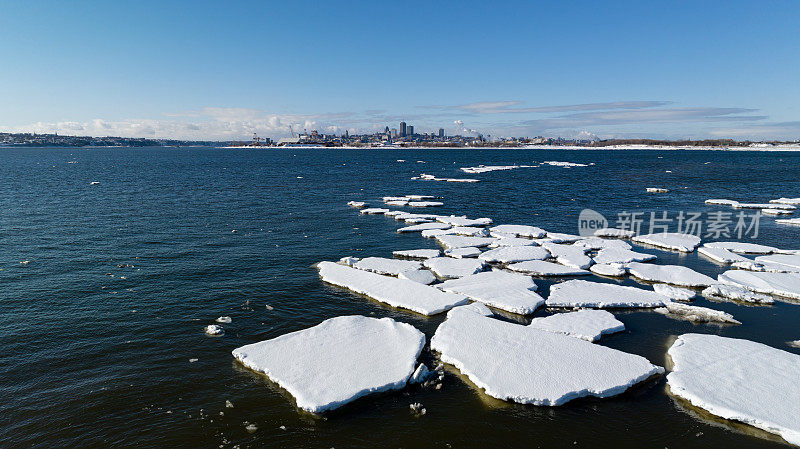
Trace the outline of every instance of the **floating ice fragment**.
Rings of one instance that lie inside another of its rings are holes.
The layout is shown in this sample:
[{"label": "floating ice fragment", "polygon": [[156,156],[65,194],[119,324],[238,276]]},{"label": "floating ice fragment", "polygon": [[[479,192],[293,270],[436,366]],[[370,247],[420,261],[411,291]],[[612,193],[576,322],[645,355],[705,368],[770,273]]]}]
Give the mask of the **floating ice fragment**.
[{"label": "floating ice fragment", "polygon": [[490,225],[493,221],[489,218],[485,218],[469,219],[465,217],[453,216],[446,216],[438,215],[434,218],[439,222],[451,224],[453,226],[460,227],[481,226],[485,226]]},{"label": "floating ice fragment", "polygon": [[717,249],[726,249],[729,251],[739,254],[769,254],[782,251],[780,249],[770,246],[746,242],[708,242],[703,245],[703,247]]},{"label": "floating ice fragment", "polygon": [[649,193],[668,193],[669,191],[668,189],[662,188],[654,188],[650,187],[645,190]]},{"label": "floating ice fragment", "polygon": [[352,266],[360,260],[360,259],[361,258],[345,256],[347,257],[342,257],[338,262],[338,263],[349,266]]},{"label": "floating ice fragment", "polygon": [[628,230],[619,229],[615,228],[602,228],[604,229],[599,229],[594,232],[594,235],[598,237],[615,238],[630,238],[634,236],[635,232]]},{"label": "floating ice fragment", "polygon": [[781,224],[797,226],[800,226],[800,218],[792,218],[790,219],[776,219],[775,222]]},{"label": "floating ice fragment", "polygon": [[694,306],[675,302],[667,302],[664,307],[654,309],[654,311],[660,313],[677,318],[683,319],[696,322],[716,322],[734,324],[742,324],[739,321],[734,319],[732,315],[725,312],[703,307]]},{"label": "floating ice fragment", "polygon": [[425,259],[434,257],[438,257],[441,255],[441,251],[438,249],[413,249],[411,250],[403,250],[393,251],[393,255],[396,257],[402,257],[420,259]]},{"label": "floating ice fragment", "polygon": [[362,214],[383,214],[390,211],[388,210],[390,209],[378,208],[364,208],[366,209],[361,209],[360,212]]},{"label": "floating ice fragment", "polygon": [[491,233],[497,232],[513,236],[533,238],[541,238],[547,235],[546,231],[538,227],[523,225],[498,225],[490,228]]},{"label": "floating ice fragment", "polygon": [[346,204],[349,206],[357,208],[362,208],[366,207],[366,203],[361,201],[350,201]]},{"label": "floating ice fragment", "polygon": [[547,317],[535,318],[531,321],[530,326],[539,329],[547,331],[560,333],[592,342],[599,340],[602,335],[623,331],[625,328],[624,324],[616,319],[613,314],[602,310],[583,310],[575,312],[559,313]]},{"label": "floating ice fragment", "polygon": [[386,275],[397,275],[401,272],[411,270],[416,270],[421,268],[421,263],[417,261],[393,259],[377,257],[367,257],[355,262],[352,266],[358,269]]},{"label": "floating ice fragment", "polygon": [[581,280],[571,280],[562,283],[553,285],[550,290],[550,295],[546,301],[547,307],[577,307],[610,308],[633,307],[637,308],[662,307],[671,299],[653,291],[632,287]]},{"label": "floating ice fragment", "polygon": [[409,379],[409,384],[418,384],[422,383],[426,381],[428,377],[430,377],[431,373],[427,367],[424,363],[420,363],[417,368]]},{"label": "floating ice fragment", "polygon": [[632,237],[633,242],[641,243],[663,248],[684,252],[692,252],[701,243],[701,239],[694,235],[678,233],[657,233]]},{"label": "floating ice fragment", "polygon": [[698,253],[711,259],[719,262],[728,264],[743,261],[749,261],[749,259],[724,248],[719,248],[709,247],[707,244],[697,249]]},{"label": "floating ice fragment", "polygon": [[[584,237],[577,235],[562,233],[551,232],[547,232],[545,240],[554,243],[572,243],[584,240]],[[617,243],[622,243],[621,241]]]},{"label": "floating ice fragment", "polygon": [[409,203],[408,201],[408,206],[413,207],[434,207],[443,206],[444,204],[443,202],[431,201],[410,201]]},{"label": "floating ice fragment", "polygon": [[448,234],[467,236],[474,236],[485,237],[489,235],[489,232],[485,228],[469,226],[458,226],[448,229]]},{"label": "floating ice fragment", "polygon": [[659,265],[635,262],[627,264],[628,271],[632,276],[646,281],[663,283],[688,287],[704,287],[717,283],[714,279],[706,275],[697,272],[687,267],[676,265]]},{"label": "floating ice fragment", "polygon": [[800,340],[797,340],[793,341],[787,342],[787,346],[788,345],[795,348],[800,348]]},{"label": "floating ice fragment", "polygon": [[753,303],[770,304],[774,304],[774,299],[767,295],[756,293],[736,285],[719,284],[715,284],[708,287],[702,291],[702,294],[707,297],[724,299],[729,300]]},{"label": "floating ice fragment", "polygon": [[475,237],[451,235],[437,235],[435,238],[440,244],[449,249],[453,248],[468,247],[484,247],[489,245],[495,241],[495,238],[483,237]]},{"label": "floating ice fragment", "polygon": [[428,230],[442,230],[447,229],[451,227],[451,225],[444,223],[434,222],[429,223],[424,223],[403,227],[397,230],[398,233],[417,232]]},{"label": "floating ice fragment", "polygon": [[431,341],[431,349],[440,353],[441,360],[453,365],[489,396],[520,403],[550,406],[558,406],[574,399],[587,396],[608,397],[622,393],[630,386],[663,372],[663,368],[651,364],[642,357],[591,343],[578,338],[502,321],[466,309],[449,315],[447,320],[439,326]]},{"label": "floating ice fragment", "polygon": [[245,428],[248,433],[253,433],[257,431],[258,429],[256,425],[254,424],[247,424]]},{"label": "floating ice fragment", "polygon": [[706,201],[705,199],[705,204],[712,205],[721,205],[734,206],[739,203],[738,201],[726,199],[707,199]]},{"label": "floating ice fragment", "polygon": [[472,258],[477,257],[481,254],[481,250],[477,248],[473,247],[463,247],[459,248],[448,249],[443,252],[445,256],[459,259],[464,258]]},{"label": "floating ice fragment", "polygon": [[215,320],[217,323],[228,324],[232,322],[232,318],[229,316],[220,316]]},{"label": "floating ice fragment", "polygon": [[583,247],[574,245],[566,245],[548,242],[544,242],[540,245],[551,253],[558,263],[574,268],[583,269],[588,269],[593,263],[592,258],[585,254],[587,249]]},{"label": "floating ice fragment", "polygon": [[414,371],[417,358],[425,343],[425,335],[410,325],[387,318],[378,319],[359,316],[343,316],[325,320],[317,326],[283,335],[276,338],[240,347],[232,351],[233,356],[247,367],[263,373],[288,391],[296,399],[298,407],[313,413],[318,413],[338,407],[368,394],[402,388]]},{"label": "floating ice fragment", "polygon": [[768,209],[762,209],[761,212],[766,215],[790,215],[794,212],[790,210],[775,209],[772,208]]},{"label": "floating ice fragment", "polygon": [[426,410],[421,403],[413,403],[409,405],[410,409],[414,414],[419,416],[424,415],[426,414]]},{"label": "floating ice fragment", "polygon": [[416,179],[430,181],[458,182],[463,183],[476,183],[481,180],[469,178],[437,178],[436,176],[422,173],[417,177],[411,179]]},{"label": "floating ice fragment", "polygon": [[604,276],[619,277],[623,276],[627,274],[627,270],[623,264],[613,263],[609,264],[594,264],[588,269],[593,273]]},{"label": "floating ice fragment", "polygon": [[609,264],[613,263],[626,264],[632,262],[645,262],[655,260],[657,257],[651,254],[635,252],[630,250],[614,248],[603,248],[593,258],[594,262],[600,264]]},{"label": "floating ice fragment", "polygon": [[502,310],[523,315],[531,314],[544,303],[544,298],[533,291],[538,287],[529,276],[495,270],[479,273],[453,280],[446,281],[435,286],[443,290],[466,295],[471,299]]},{"label": "floating ice fragment", "polygon": [[590,164],[575,163],[571,162],[553,161],[545,161],[541,164],[567,168],[574,167],[586,167],[590,165]]},{"label": "floating ice fragment", "polygon": [[425,260],[423,263],[424,266],[432,271],[439,277],[445,279],[452,279],[466,276],[477,273],[483,270],[484,266],[484,262],[477,259],[458,259],[447,257],[439,257]]},{"label": "floating ice fragment", "polygon": [[473,167],[461,167],[460,170],[466,173],[475,174],[484,173],[494,171],[498,171],[509,170],[519,168],[521,167],[517,165],[497,166],[490,166],[480,165]]},{"label": "floating ice fragment", "polygon": [[669,298],[674,301],[691,301],[695,298],[697,294],[695,291],[683,288],[677,287],[672,286],[667,284],[654,284],[653,287],[654,291]]},{"label": "floating ice fragment", "polygon": [[772,203],[780,204],[797,205],[795,206],[800,205],[800,198],[788,198],[782,197],[782,198],[770,200],[769,202]]},{"label": "floating ice fragment", "polygon": [[501,236],[497,233],[493,233],[492,236],[497,238],[490,246],[492,248],[512,246],[534,246],[538,245],[535,241],[530,239],[506,236]]},{"label": "floating ice fragment", "polygon": [[703,334],[684,334],[679,337],[668,351],[673,363],[673,371],[666,377],[671,393],[688,401],[693,405],[723,418],[742,422],[772,433],[778,434],[791,444],[800,445],[800,387],[797,381],[800,377],[800,356],[751,341]]},{"label": "floating ice fragment", "polygon": [[501,263],[506,264],[532,260],[543,260],[550,257],[550,253],[544,248],[537,246],[507,246],[489,250],[479,255],[479,258],[489,263]]},{"label": "floating ice fragment", "polygon": [[399,279],[405,279],[413,281],[422,284],[429,285],[437,280],[436,276],[428,270],[421,269],[419,270],[410,270],[401,272],[397,275]]},{"label": "floating ice fragment", "polygon": [[787,210],[792,211],[796,209],[796,206],[785,204],[763,203],[737,203],[732,206],[733,208],[738,209],[772,209]]},{"label": "floating ice fragment", "polygon": [[392,306],[407,309],[425,315],[431,315],[443,312],[457,305],[464,304],[469,301],[466,296],[443,292],[433,287],[421,284],[413,281],[380,275],[329,262],[320,262],[317,266],[323,281],[346,288]]},{"label": "floating ice fragment", "polygon": [[408,205],[410,203],[406,200],[388,200],[390,201],[385,201],[385,204],[389,206],[398,206],[400,207]]},{"label": "floating ice fragment", "polygon": [[618,239],[607,239],[596,237],[592,237],[588,238],[584,238],[573,243],[574,246],[582,247],[588,250],[617,249],[622,250],[631,250],[632,246],[626,242]]},{"label": "floating ice fragment", "polygon": [[786,267],[787,271],[800,272],[800,254],[786,255],[781,254],[775,255],[759,256],[755,258],[755,262],[765,264],[782,266]]},{"label": "floating ice fragment", "polygon": [[220,336],[224,334],[224,331],[222,327],[218,325],[212,324],[205,327],[204,330],[205,333],[210,336]]},{"label": "floating ice fragment", "polygon": [[769,294],[796,299],[800,299],[800,274],[790,273],[756,272],[740,270],[729,270],[719,275],[718,280],[722,283],[732,285],[736,285],[757,293]]},{"label": "floating ice fragment", "polygon": [[507,269],[518,272],[538,276],[571,276],[590,275],[591,272],[584,270],[570,267],[560,264],[539,260],[532,260],[511,264],[506,267]]}]

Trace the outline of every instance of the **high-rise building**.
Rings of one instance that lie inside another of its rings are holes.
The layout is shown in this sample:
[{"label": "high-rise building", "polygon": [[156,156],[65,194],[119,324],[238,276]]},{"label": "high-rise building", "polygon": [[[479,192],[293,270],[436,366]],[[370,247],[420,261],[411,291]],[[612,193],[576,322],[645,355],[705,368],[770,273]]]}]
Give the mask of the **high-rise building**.
[{"label": "high-rise building", "polygon": [[398,136],[398,130],[394,128],[392,128],[391,131],[391,137],[393,138],[397,138]]},{"label": "high-rise building", "polygon": [[408,127],[407,125],[407,135],[409,136],[413,136],[414,134],[414,127],[413,125],[409,125]]},{"label": "high-rise building", "polygon": [[443,128],[439,128],[438,135],[438,137],[443,138],[444,138],[445,134],[445,132]]},{"label": "high-rise building", "polygon": [[407,133],[407,126],[406,122],[402,121],[404,122],[400,122],[400,137],[406,137]]}]

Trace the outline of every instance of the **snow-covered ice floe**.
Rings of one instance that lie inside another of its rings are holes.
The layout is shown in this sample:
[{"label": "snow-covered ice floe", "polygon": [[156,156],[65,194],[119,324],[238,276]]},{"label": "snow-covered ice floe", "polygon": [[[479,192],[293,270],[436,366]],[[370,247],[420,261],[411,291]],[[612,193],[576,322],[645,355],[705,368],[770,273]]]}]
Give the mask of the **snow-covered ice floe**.
[{"label": "snow-covered ice floe", "polygon": [[411,270],[402,272],[398,274],[398,279],[405,279],[422,284],[429,285],[437,280],[436,276],[430,271],[425,269],[418,270]]},{"label": "snow-covered ice floe", "polygon": [[539,244],[537,242],[531,239],[521,238],[517,237],[503,236],[498,236],[498,234],[492,235],[497,239],[489,246],[492,248],[504,247],[517,246],[536,246]]},{"label": "snow-covered ice floe", "polygon": [[521,167],[517,165],[495,166],[491,166],[479,165],[474,167],[461,167],[460,170],[466,173],[472,174],[487,173],[485,172],[500,171],[509,170],[519,168]]},{"label": "snow-covered ice floe", "polygon": [[590,275],[591,271],[566,266],[561,264],[540,260],[531,260],[507,265],[506,268],[512,271],[543,277],[552,276],[573,276]]},{"label": "snow-covered ice floe", "polygon": [[669,298],[674,301],[691,301],[695,298],[697,294],[695,291],[683,288],[677,287],[672,286],[667,284],[654,284],[653,287],[654,291]]},{"label": "snow-covered ice floe", "polygon": [[550,257],[550,253],[544,248],[537,246],[507,246],[489,250],[479,255],[479,258],[489,263],[501,263],[505,264],[533,260],[543,260]]},{"label": "snow-covered ice floe", "polygon": [[790,219],[776,219],[775,222],[781,224],[797,226],[800,226],[800,218],[792,218]]},{"label": "snow-covered ice floe", "polygon": [[461,216],[449,216],[437,215],[435,218],[437,221],[450,224],[455,227],[486,226],[492,224],[492,219],[485,217],[475,219],[471,219]]},{"label": "snow-covered ice floe", "polygon": [[636,236],[631,239],[635,242],[682,252],[692,252],[701,243],[701,239],[694,235],[678,233],[657,233],[651,234]]},{"label": "snow-covered ice floe", "polygon": [[792,273],[756,272],[740,270],[729,270],[719,275],[718,279],[721,283],[739,286],[757,293],[768,294],[800,300],[800,274]]},{"label": "snow-covered ice floe", "polygon": [[769,201],[770,203],[781,204],[786,204],[800,206],[800,198],[789,198],[781,197],[783,198],[774,199]]},{"label": "snow-covered ice floe", "polygon": [[750,260],[731,263],[731,266],[736,269],[762,272],[785,273],[800,273],[800,269],[782,264],[767,262],[762,262]]},{"label": "snow-covered ice floe", "polygon": [[368,394],[403,388],[414,371],[417,359],[425,343],[425,335],[411,325],[386,318],[379,319],[360,316],[343,316],[329,319],[313,327],[283,335],[276,338],[236,348],[231,352],[237,360],[249,368],[263,373],[290,393],[296,400],[298,408],[314,413],[319,413],[336,408]]},{"label": "snow-covered ice floe", "polygon": [[559,313],[550,316],[533,319],[529,326],[539,329],[552,332],[560,333],[592,342],[599,340],[603,335],[624,331],[625,327],[623,323],[617,320],[612,313],[602,310],[581,310],[573,312]]},{"label": "snow-covered ice floe", "polygon": [[683,266],[677,265],[659,265],[635,262],[627,263],[628,272],[633,276],[644,281],[663,283],[687,287],[705,287],[717,283],[713,278]]},{"label": "snow-covered ice floe", "polygon": [[376,257],[366,257],[352,264],[352,267],[362,270],[373,272],[378,274],[391,275],[395,276],[404,271],[420,269],[422,267],[420,262],[416,261],[395,259]]},{"label": "snow-covered ice floe", "polygon": [[500,233],[517,237],[541,238],[548,234],[545,230],[537,227],[525,225],[509,225],[499,225],[489,228],[490,231],[494,233]]},{"label": "snow-covered ice floe", "polygon": [[698,253],[715,261],[728,264],[736,262],[749,261],[749,259],[724,248],[716,248],[705,245],[697,249]]},{"label": "snow-covered ice floe", "polygon": [[417,177],[410,178],[413,180],[420,179],[418,180],[435,181],[451,182],[472,183],[476,183],[481,180],[470,178],[439,178],[433,175],[426,174],[422,173]]},{"label": "snow-covered ice floe", "polygon": [[220,336],[224,334],[224,330],[221,326],[214,324],[210,324],[212,325],[207,325],[204,329],[205,334],[209,335],[210,336]]},{"label": "snow-covered ice floe", "polygon": [[787,255],[781,254],[777,254],[773,255],[759,256],[755,258],[755,262],[767,265],[772,265],[784,267],[787,272],[800,272],[800,254]]},{"label": "snow-covered ice floe", "polygon": [[588,250],[616,249],[621,250],[631,250],[632,246],[628,243],[622,240],[616,239],[608,239],[596,237],[590,237],[588,238],[583,238],[573,243],[574,246],[582,247]]},{"label": "snow-covered ice floe", "polygon": [[786,252],[775,247],[764,245],[747,242],[726,242],[709,242],[704,244],[703,247],[715,249],[724,249],[739,254],[768,254]]},{"label": "snow-covered ice floe", "polygon": [[626,264],[632,262],[646,262],[655,260],[657,256],[650,254],[637,252],[629,250],[613,248],[603,248],[593,258],[594,262],[600,264],[612,264],[610,263]]},{"label": "snow-covered ice floe", "polygon": [[766,215],[790,215],[794,212],[791,210],[775,209],[771,208],[769,209],[762,209],[761,212]]},{"label": "snow-covered ice floe", "polygon": [[785,204],[763,203],[737,203],[731,206],[736,209],[771,209],[788,210],[792,211],[796,209],[796,206]]},{"label": "snow-covered ice floe", "polygon": [[459,259],[466,258],[473,258],[477,257],[481,254],[481,250],[479,248],[471,247],[462,247],[458,248],[448,249],[443,252],[445,256]]},{"label": "snow-covered ice floe", "polygon": [[366,207],[366,203],[361,201],[350,201],[346,204],[349,206],[357,208],[362,208]]},{"label": "snow-covered ice floe", "polygon": [[800,368],[800,356],[752,341],[700,334],[684,334],[679,337],[668,351],[674,366],[667,379],[671,393],[712,414],[727,419],[741,422],[781,436],[791,444],[800,445]]},{"label": "snow-covered ice floe", "polygon": [[572,280],[551,286],[550,294],[546,301],[547,307],[580,307],[603,308],[621,308],[625,307],[642,308],[662,307],[671,299],[653,291],[632,287],[581,280]]},{"label": "snow-covered ice floe", "polygon": [[360,212],[362,214],[383,214],[390,211],[389,209],[381,208],[364,208],[366,209],[361,209]]},{"label": "snow-covered ice floe", "polygon": [[418,283],[410,280],[380,275],[327,261],[317,264],[322,280],[331,284],[346,288],[392,306],[407,309],[425,315],[432,315],[446,311],[455,306],[467,303],[469,299],[465,296],[441,291],[436,288]]},{"label": "snow-covered ice floe", "polygon": [[735,200],[723,199],[707,199],[706,201],[705,199],[705,204],[712,205],[722,205],[733,206],[739,203],[739,202]]},{"label": "snow-covered ice floe", "polygon": [[544,161],[541,165],[546,165],[562,167],[566,168],[577,167],[586,167],[594,164],[586,164],[569,162],[557,161]]},{"label": "snow-covered ice floe", "polygon": [[595,231],[594,234],[596,237],[615,238],[630,238],[634,236],[635,232],[628,230],[619,229],[615,228],[603,228]]},{"label": "snow-covered ice floe", "polygon": [[703,307],[696,306],[674,302],[667,302],[664,307],[654,309],[654,311],[671,317],[690,321],[703,323],[708,322],[715,322],[731,324],[742,324],[730,314],[725,312]]},{"label": "snow-covered ice floe", "polygon": [[446,321],[440,325],[431,341],[431,349],[439,353],[442,361],[453,365],[488,395],[498,399],[544,406],[557,406],[581,397],[592,396],[603,398],[620,394],[633,385],[663,372],[663,368],[653,365],[642,357],[598,345],[566,335],[542,330],[532,326],[524,326],[495,319],[476,309],[459,307],[450,312]]},{"label": "snow-covered ice floe", "polygon": [[433,201],[409,201],[407,205],[410,207],[434,207],[443,206],[444,204],[443,202]]},{"label": "snow-covered ice floe", "polygon": [[413,249],[411,250],[403,250],[393,251],[393,255],[396,257],[401,257],[419,259],[426,259],[434,257],[438,257],[441,255],[441,251],[438,249]]},{"label": "snow-covered ice floe", "polygon": [[489,232],[485,228],[470,226],[457,226],[451,228],[447,230],[447,234],[459,235],[466,236],[472,236],[485,237],[489,236]]},{"label": "snow-covered ice floe", "polygon": [[584,247],[575,245],[568,245],[546,242],[542,242],[541,246],[551,253],[558,263],[574,268],[587,270],[594,262],[591,257],[585,254],[588,250]]},{"label": "snow-covered ice floe", "polygon": [[614,263],[608,264],[596,264],[592,265],[589,269],[592,273],[603,276],[617,277],[621,277],[627,274],[627,270],[624,264]]},{"label": "snow-covered ice floe", "polygon": [[480,260],[472,258],[468,259],[459,259],[448,257],[439,257],[435,258],[427,259],[422,264],[434,273],[439,277],[445,279],[452,279],[466,276],[480,272],[484,269],[484,262]]},{"label": "snow-covered ice floe", "polygon": [[703,296],[713,299],[717,298],[734,301],[764,304],[774,304],[774,299],[766,294],[756,293],[737,285],[715,284],[705,288],[702,292]]},{"label": "snow-covered ice floe", "polygon": [[445,223],[433,222],[427,223],[422,223],[404,227],[399,228],[397,231],[398,233],[419,232],[427,230],[445,230],[451,227],[451,225]]},{"label": "snow-covered ice floe", "polygon": [[494,270],[475,274],[452,280],[448,280],[435,286],[441,290],[467,295],[470,299],[513,313],[525,315],[531,314],[544,303],[544,298],[533,291],[538,287],[529,276]]},{"label": "snow-covered ice floe", "polygon": [[[551,232],[547,232],[546,237],[540,241],[543,242],[547,242],[559,244],[564,243],[573,243],[585,240],[583,236],[571,234],[563,233]],[[617,243],[623,243],[622,241]]]},{"label": "snow-covered ice floe", "polygon": [[438,235],[434,238],[447,249],[465,247],[486,247],[495,241],[495,238],[483,237],[475,237],[452,235]]},{"label": "snow-covered ice floe", "polygon": [[648,187],[647,189],[646,187],[646,192],[651,193],[668,193],[669,191],[668,189],[662,188]]}]

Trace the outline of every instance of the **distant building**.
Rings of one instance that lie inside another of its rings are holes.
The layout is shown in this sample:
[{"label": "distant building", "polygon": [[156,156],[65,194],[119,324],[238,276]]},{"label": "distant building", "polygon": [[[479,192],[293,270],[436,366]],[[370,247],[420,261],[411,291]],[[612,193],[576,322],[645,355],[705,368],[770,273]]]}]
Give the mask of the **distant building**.
[{"label": "distant building", "polygon": [[391,137],[393,138],[397,138],[398,136],[398,130],[394,128],[392,128],[391,131]]},{"label": "distant building", "polygon": [[401,123],[400,121],[400,137],[406,137],[407,135],[407,126],[406,122],[402,121]]},{"label": "distant building", "polygon": [[445,130],[443,128],[439,128],[438,133],[438,137],[443,138],[444,138],[445,134]]},{"label": "distant building", "polygon": [[407,135],[409,136],[413,136],[414,134],[414,126],[410,125],[408,126],[407,127]]}]

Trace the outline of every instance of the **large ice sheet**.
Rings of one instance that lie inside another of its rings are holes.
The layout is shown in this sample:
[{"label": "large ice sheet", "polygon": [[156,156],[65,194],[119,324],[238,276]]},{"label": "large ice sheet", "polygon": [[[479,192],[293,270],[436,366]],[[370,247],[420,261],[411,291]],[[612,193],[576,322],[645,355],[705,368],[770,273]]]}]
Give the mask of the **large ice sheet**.
[{"label": "large ice sheet", "polygon": [[660,313],[676,318],[696,322],[715,322],[731,324],[742,324],[731,315],[725,312],[703,307],[696,306],[674,302],[667,302],[664,307],[657,308],[653,311]]},{"label": "large ice sheet", "polygon": [[452,235],[438,235],[434,237],[440,244],[449,249],[453,248],[470,247],[486,247],[495,241],[495,239],[490,237],[476,237]]},{"label": "large ice sheet", "polygon": [[506,267],[507,269],[518,272],[538,276],[572,276],[591,275],[590,271],[570,267],[560,264],[539,260],[532,260],[511,264]]},{"label": "large ice sheet", "polygon": [[749,259],[724,248],[714,248],[705,245],[697,249],[698,253],[715,261],[728,264],[741,261],[749,261]]},{"label": "large ice sheet", "polygon": [[581,280],[571,280],[562,283],[553,285],[550,290],[550,294],[546,301],[547,307],[580,307],[603,308],[620,308],[627,307],[640,308],[661,307],[668,302],[669,298],[653,291],[632,287]]},{"label": "large ice sheet", "polygon": [[623,331],[625,328],[624,324],[616,319],[612,313],[602,310],[581,310],[576,312],[558,313],[547,317],[535,318],[531,321],[530,326],[543,330],[560,333],[592,342],[599,340],[602,335]]},{"label": "large ice sheet", "polygon": [[770,304],[774,303],[774,299],[768,295],[753,292],[737,285],[715,284],[708,287],[702,291],[702,294],[713,299],[720,298],[728,300],[753,303]]},{"label": "large ice sheet", "polygon": [[591,257],[585,254],[587,249],[583,247],[574,245],[567,245],[548,242],[544,242],[540,245],[551,253],[558,263],[574,268],[581,269],[587,269],[594,263]]},{"label": "large ice sheet", "polygon": [[384,258],[378,257],[366,257],[352,264],[353,267],[358,269],[386,275],[397,275],[402,271],[421,269],[421,263],[416,261]]},{"label": "large ice sheet", "polygon": [[671,393],[688,401],[692,404],[722,418],[739,421],[781,436],[791,444],[800,446],[800,356],[751,341],[703,334],[684,334],[679,337],[668,351],[674,365],[667,378]]},{"label": "large ice sheet", "polygon": [[449,224],[436,222],[430,222],[426,223],[422,223],[404,227],[398,228],[397,233],[415,232],[419,232],[427,230],[445,230],[451,227]]},{"label": "large ice sheet", "polygon": [[420,259],[424,259],[441,256],[441,251],[438,249],[413,249],[411,250],[403,250],[393,251],[393,255],[397,257],[402,257]]},{"label": "large ice sheet", "polygon": [[787,255],[783,254],[773,254],[775,255],[759,256],[755,258],[755,262],[765,264],[770,264],[784,266],[790,271],[800,271],[800,254]]},{"label": "large ice sheet", "polygon": [[441,291],[436,288],[418,283],[410,280],[381,275],[326,261],[317,265],[323,281],[346,288],[392,306],[407,309],[425,315],[432,315],[446,311],[455,306],[467,303],[469,299],[465,296]]},{"label": "large ice sheet", "polygon": [[739,242],[733,241],[731,242],[719,241],[717,242],[709,242],[704,244],[703,247],[718,249],[725,249],[738,254],[769,254],[777,252],[781,252],[781,250],[775,247],[758,244],[747,242]]},{"label": "large ice sheet", "polygon": [[800,300],[800,274],[790,273],[756,272],[740,270],[729,270],[719,275],[718,280],[722,283],[732,285],[736,285],[758,293],[768,294],[791,298]]},{"label": "large ice sheet", "polygon": [[519,237],[540,238],[544,237],[547,234],[545,230],[537,227],[525,225],[514,225],[507,224],[494,226],[489,231],[506,234]]},{"label": "large ice sheet", "polygon": [[417,358],[425,343],[425,335],[409,324],[397,322],[389,318],[378,319],[359,316],[343,316],[329,319],[313,327],[283,335],[276,338],[236,348],[232,352],[233,356],[247,367],[263,373],[290,393],[296,400],[298,407],[313,413],[318,413],[336,408],[363,396],[373,393],[403,388],[414,370]]},{"label": "large ice sheet", "polygon": [[591,343],[577,338],[498,320],[467,308],[457,314],[458,307],[437,330],[431,341],[431,349],[440,353],[441,360],[453,365],[490,396],[520,403],[550,406],[561,405],[571,400],[585,396],[608,397],[622,393],[630,386],[663,372],[663,368],[653,365],[642,357]]},{"label": "large ice sheet", "polygon": [[436,220],[441,222],[450,224],[453,226],[459,226],[463,227],[474,226],[486,226],[492,223],[492,220],[489,218],[483,218],[471,219],[461,216],[437,216]]},{"label": "large ice sheet", "polygon": [[632,241],[677,251],[686,252],[692,252],[701,243],[701,239],[694,235],[678,233],[657,233],[633,237]]},{"label": "large ice sheet", "polygon": [[769,203],[786,204],[800,206],[800,198],[788,198],[782,197],[782,198],[770,200]]},{"label": "large ice sheet", "polygon": [[533,313],[537,308],[544,304],[544,298],[533,291],[538,287],[529,276],[494,270],[475,274],[452,280],[448,280],[435,286],[442,290],[467,295],[470,299],[510,312],[525,315]]},{"label": "large ice sheet", "polygon": [[627,263],[628,272],[633,276],[646,281],[663,283],[688,287],[704,287],[717,283],[714,279],[706,275],[697,272],[687,267],[676,265],[660,265],[636,262]]},{"label": "large ice sheet", "polygon": [[448,257],[439,257],[425,260],[423,263],[424,266],[433,272],[439,277],[445,279],[452,279],[466,276],[477,273],[483,270],[484,266],[484,262],[477,259],[459,259]]},{"label": "large ice sheet", "polygon": [[479,257],[480,259],[490,263],[512,263],[530,260],[543,260],[548,258],[551,254],[545,249],[538,246],[509,246],[507,247],[501,247],[484,252]]},{"label": "large ice sheet", "polygon": [[610,248],[606,248],[600,250],[593,258],[594,262],[600,264],[606,264],[617,263],[626,264],[632,262],[645,262],[655,260],[657,256],[650,254],[637,252],[624,249]]}]

